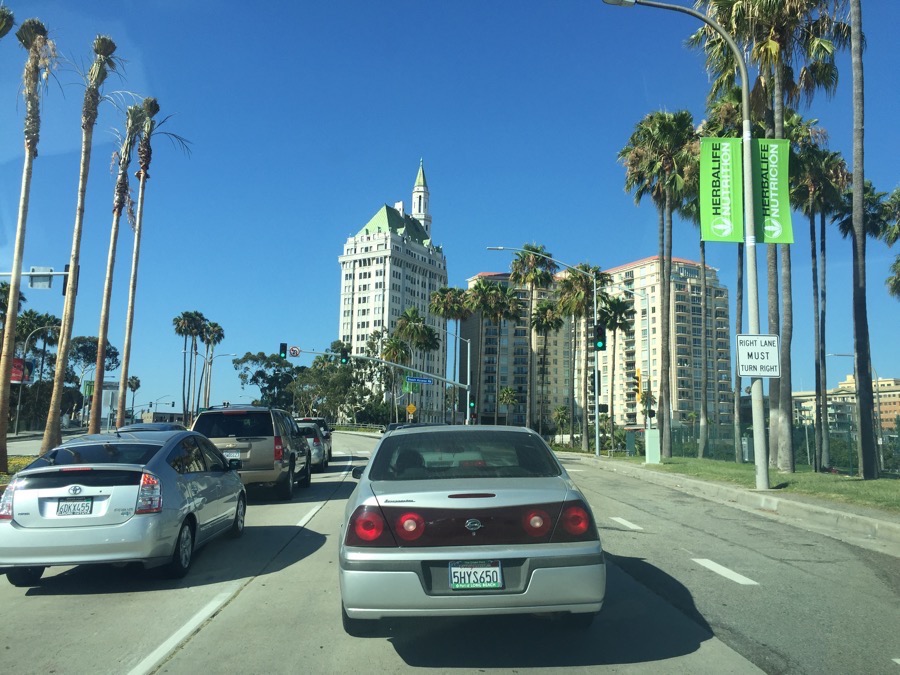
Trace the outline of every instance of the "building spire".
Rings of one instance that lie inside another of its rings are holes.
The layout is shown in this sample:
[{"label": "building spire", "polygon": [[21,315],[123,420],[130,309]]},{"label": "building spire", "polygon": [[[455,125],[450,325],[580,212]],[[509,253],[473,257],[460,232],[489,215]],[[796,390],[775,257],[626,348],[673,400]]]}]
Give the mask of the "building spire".
[{"label": "building spire", "polygon": [[426,232],[429,239],[431,239],[431,216],[428,208],[429,192],[424,172],[423,159],[420,157],[420,163],[412,194],[412,207],[410,215],[421,223]]}]

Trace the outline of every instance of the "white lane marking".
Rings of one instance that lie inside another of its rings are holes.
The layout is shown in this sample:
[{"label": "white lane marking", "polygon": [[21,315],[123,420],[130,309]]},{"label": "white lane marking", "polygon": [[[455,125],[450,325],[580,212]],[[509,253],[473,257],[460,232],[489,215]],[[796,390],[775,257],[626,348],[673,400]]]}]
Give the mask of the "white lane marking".
[{"label": "white lane marking", "polygon": [[583,469],[579,469],[567,468],[566,471],[571,473],[572,472],[582,472],[585,470]]},{"label": "white lane marking", "polygon": [[759,585],[757,582],[712,561],[707,559],[692,558],[693,561],[720,575],[741,585]]},{"label": "white lane marking", "polygon": [[319,502],[314,504],[310,511],[295,525],[298,527],[305,527],[306,525],[313,517],[324,505],[327,502]]},{"label": "white lane marking", "polygon": [[234,596],[240,588],[240,582],[234,582],[228,586],[226,590],[219,594],[198,612],[180,628],[129,672],[129,675],[143,675],[152,671],[182,642],[187,638]]},{"label": "white lane marking", "polygon": [[635,530],[643,530],[643,528],[628,521],[622,518],[618,517],[610,517],[610,519],[630,529]]},{"label": "white lane marking", "polygon": [[900,665],[900,658],[891,659],[894,660],[892,661]]}]

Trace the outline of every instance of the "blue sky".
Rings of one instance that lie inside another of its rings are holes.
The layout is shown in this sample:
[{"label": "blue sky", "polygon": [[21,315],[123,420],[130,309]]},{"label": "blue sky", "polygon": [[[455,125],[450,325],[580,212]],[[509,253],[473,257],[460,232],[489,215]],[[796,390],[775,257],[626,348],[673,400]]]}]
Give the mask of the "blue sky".
[{"label": "blue sky", "polygon": [[[476,272],[508,270],[510,253],[485,251],[486,246],[540,243],[566,264],[588,261],[607,269],[657,252],[657,215],[650,204],[637,207],[623,189],[624,170],[615,157],[642,116],[652,111],[688,109],[701,121],[708,83],[702,56],[683,45],[699,24],[685,15],[645,7],[617,8],[595,1],[347,0],[240,3],[222,0],[101,1],[3,0],[21,20],[36,16],[46,23],[63,59],[44,96],[41,142],[34,167],[24,264],[62,269],[70,257],[80,146],[81,71],[90,66],[90,43],[97,33],[111,35],[125,64],[124,78],[110,77],[104,93],[119,91],[159,98],[166,129],[192,141],[190,157],[163,138],[156,139],[146,202],[131,373],[141,379],[137,405],[169,395],[180,400],[183,343],[172,330],[172,318],[195,309],[223,326],[226,336],[217,353],[274,352],[281,341],[309,350],[324,350],[338,335],[340,275],[337,258],[347,237],[360,229],[382,205],[409,200],[420,157],[425,161],[435,242],[445,247],[451,285],[462,286]],[[866,50],[866,176],[885,192],[898,186],[896,113],[899,106],[895,28],[900,22],[900,2],[877,0],[863,3]],[[75,335],[96,335],[112,215],[114,130],[125,125],[122,112],[105,103],[97,123],[86,211]],[[22,171],[22,104],[19,86],[25,55],[12,34],[0,41],[0,267],[10,270]],[[897,250],[869,242],[868,292],[873,364],[880,377],[900,377],[898,302],[885,291],[884,280]],[[812,388],[813,370],[809,245],[805,221],[794,214],[794,388]],[[828,241],[828,351],[852,352],[850,247],[834,229]],[[840,88],[830,101],[821,95],[804,113],[828,129],[831,148],[851,157],[851,82],[849,56],[840,55]],[[122,349],[133,236],[124,220],[119,241],[109,338]],[[259,392],[241,389],[228,357],[215,361],[212,401],[245,401]],[[710,244],[708,260],[734,295],[734,247]],[[24,288],[30,309],[62,315],[59,282],[49,292]],[[675,223],[674,255],[697,260],[698,235],[691,225]],[[831,358],[829,387],[852,371],[851,359]]]}]

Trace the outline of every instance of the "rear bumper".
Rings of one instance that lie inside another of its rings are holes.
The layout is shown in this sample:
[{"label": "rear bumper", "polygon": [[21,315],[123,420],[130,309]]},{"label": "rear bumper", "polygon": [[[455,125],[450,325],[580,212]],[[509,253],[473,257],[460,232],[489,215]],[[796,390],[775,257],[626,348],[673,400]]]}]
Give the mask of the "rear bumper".
[{"label": "rear bumper", "polygon": [[595,613],[601,610],[605,595],[606,577],[605,562],[598,543],[596,551],[574,550],[569,554],[544,552],[540,555],[513,556],[526,551],[507,551],[505,555],[476,554],[475,559],[499,559],[504,568],[504,589],[495,591],[451,591],[447,581],[449,561],[460,559],[459,551],[431,554],[419,562],[398,560],[392,563],[385,554],[356,556],[360,548],[342,552],[339,571],[342,602],[349,618],[374,619],[390,617],[464,616],[561,612],[582,613]]},{"label": "rear bumper", "polygon": [[54,528],[23,528],[14,522],[0,523],[0,567],[74,565],[104,563],[141,562],[148,566],[164,563],[171,559],[179,526],[174,515],[168,516],[164,514],[136,515],[126,522],[117,525],[85,527],[76,529]]},{"label": "rear bumper", "polygon": [[255,485],[272,484],[282,480],[289,470],[289,464],[284,464],[283,466],[279,465],[271,469],[259,470],[239,470],[238,473],[244,486]]}]

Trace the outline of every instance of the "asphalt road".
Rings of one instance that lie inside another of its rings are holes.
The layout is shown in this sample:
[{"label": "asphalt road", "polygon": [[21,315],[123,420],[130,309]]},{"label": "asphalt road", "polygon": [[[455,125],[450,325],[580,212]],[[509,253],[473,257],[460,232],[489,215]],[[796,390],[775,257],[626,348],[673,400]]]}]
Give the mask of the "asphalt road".
[{"label": "asphalt road", "polygon": [[0,635],[0,662],[7,673],[191,673],[396,672],[417,669],[462,672],[511,672],[526,669],[547,672],[702,673],[900,673],[900,558],[869,550],[650,483],[604,471],[585,459],[566,454],[563,461],[590,499],[610,561],[606,607],[588,632],[573,634],[547,619],[523,618],[389,622],[372,638],[351,638],[342,631],[337,576],[337,547],[345,500],[355,485],[348,468],[365,460],[376,439],[336,433],[333,464],[288,504],[252,494],[244,538],[218,540],[199,553],[187,578],[173,582],[137,567],[50,568],[38,588],[24,590],[0,582],[0,602],[6,619]]}]

